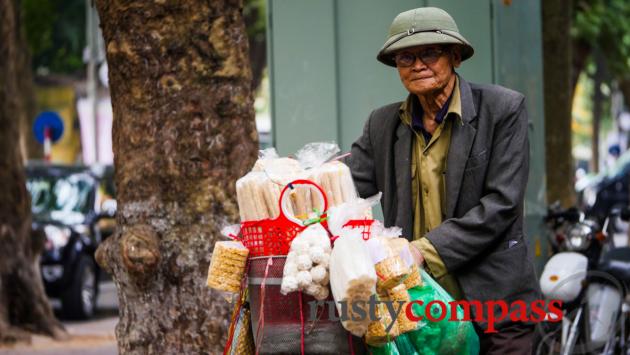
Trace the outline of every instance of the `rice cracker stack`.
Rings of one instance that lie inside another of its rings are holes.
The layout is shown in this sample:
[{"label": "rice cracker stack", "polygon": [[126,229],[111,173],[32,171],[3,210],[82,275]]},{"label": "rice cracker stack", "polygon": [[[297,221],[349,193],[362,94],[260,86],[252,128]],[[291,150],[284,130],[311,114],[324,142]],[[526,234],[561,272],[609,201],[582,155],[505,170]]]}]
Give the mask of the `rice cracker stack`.
[{"label": "rice cracker stack", "polygon": [[378,321],[374,321],[369,324],[365,338],[366,343],[373,346],[381,346],[392,340],[399,335],[399,329],[398,322],[392,319],[384,303],[378,303],[375,310],[376,315],[379,320]]},{"label": "rice cracker stack", "polygon": [[[405,284],[401,284],[389,290],[388,293],[391,300],[396,303],[400,302],[404,302],[402,309],[406,309],[410,301],[410,297]],[[406,312],[400,312],[396,320],[398,325],[400,334],[408,332],[416,329],[417,323],[407,317]]]},{"label": "rice cracker stack", "polygon": [[410,271],[410,269],[402,258],[398,255],[394,255],[386,258],[374,265],[378,279],[377,284],[377,288],[382,289],[389,289],[398,285],[406,278]]},{"label": "rice cracker stack", "polygon": [[218,290],[236,293],[240,291],[242,278],[244,276],[249,250],[239,242],[233,241],[218,241],[215,245],[208,273],[207,283],[208,287]]},{"label": "rice cracker stack", "polygon": [[409,289],[418,286],[422,286],[422,280],[420,274],[418,265],[414,263],[411,267],[411,271],[408,275],[407,278],[404,279],[404,283],[407,289]]},{"label": "rice cracker stack", "polygon": [[421,286],[422,282],[418,266],[414,261],[410,249],[410,245],[407,239],[403,238],[388,238],[388,244],[394,253],[400,255],[402,259],[406,262],[410,269],[410,272],[407,277],[403,281],[407,288],[408,289],[417,286]]},{"label": "rice cracker stack", "polygon": [[[323,164],[317,168],[311,170],[308,176],[309,179],[322,187],[328,198],[329,206],[337,206],[343,203],[357,198],[357,194],[351,174],[350,169],[344,163],[337,161],[334,161]],[[317,206],[318,202],[314,202],[314,208],[322,209],[322,206]]]}]

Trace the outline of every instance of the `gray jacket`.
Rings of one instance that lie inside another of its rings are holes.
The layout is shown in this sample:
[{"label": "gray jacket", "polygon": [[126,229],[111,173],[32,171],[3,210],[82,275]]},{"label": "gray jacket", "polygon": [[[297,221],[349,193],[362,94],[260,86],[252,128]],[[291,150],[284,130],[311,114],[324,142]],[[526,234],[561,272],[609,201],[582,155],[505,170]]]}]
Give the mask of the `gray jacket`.
[{"label": "gray jacket", "polygon": [[[451,274],[457,278],[466,299],[484,302],[490,300],[503,300],[509,303],[521,299],[528,304],[541,297],[523,229],[523,203],[528,175],[529,152],[528,139],[528,119],[522,94],[499,86],[470,84],[460,77],[462,119],[453,124],[446,172],[446,215],[442,224],[428,233],[427,237],[434,246]],[[385,226],[400,226],[406,238],[412,236],[413,227],[410,165],[413,133],[407,125],[401,123],[398,102],[374,110],[365,125],[362,136],[352,145],[351,154],[347,160],[360,196],[365,197],[381,192]]]}]

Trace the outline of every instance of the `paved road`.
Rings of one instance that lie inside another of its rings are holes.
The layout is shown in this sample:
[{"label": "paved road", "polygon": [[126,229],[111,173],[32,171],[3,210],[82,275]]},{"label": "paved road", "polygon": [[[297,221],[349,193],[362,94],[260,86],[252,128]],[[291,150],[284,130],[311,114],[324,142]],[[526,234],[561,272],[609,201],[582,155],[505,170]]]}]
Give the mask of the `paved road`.
[{"label": "paved road", "polygon": [[[92,320],[83,322],[71,321],[62,321],[71,338],[67,341],[56,341],[46,336],[33,336],[31,345],[21,345],[11,348],[0,348],[0,355],[116,355],[117,351],[114,328],[118,320],[117,312],[118,306],[115,285],[111,282],[106,282],[101,284],[97,313]],[[52,300],[53,305],[56,309],[60,305],[58,301]]]}]

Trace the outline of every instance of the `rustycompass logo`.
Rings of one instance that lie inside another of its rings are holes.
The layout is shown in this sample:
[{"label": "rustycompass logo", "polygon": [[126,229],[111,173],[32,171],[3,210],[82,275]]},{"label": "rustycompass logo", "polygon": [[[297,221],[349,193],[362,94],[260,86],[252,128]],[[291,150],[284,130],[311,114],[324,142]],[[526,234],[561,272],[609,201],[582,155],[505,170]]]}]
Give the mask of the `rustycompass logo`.
[{"label": "rustycompass logo", "polygon": [[[453,301],[446,303],[440,300],[434,300],[427,303],[417,300],[409,302],[385,300],[380,300],[372,294],[368,302],[359,301],[350,303],[343,301],[338,302],[339,307],[332,301],[313,301],[309,302],[310,313],[308,318],[312,321],[317,320],[318,309],[323,306],[328,305],[330,321],[362,321],[369,317],[369,321],[379,321],[381,317],[377,316],[377,308],[382,307],[388,312],[390,321],[386,326],[387,333],[402,312],[411,320],[417,322],[424,321],[437,322],[442,321],[450,314],[448,321],[474,321],[488,324],[485,333],[497,333],[496,324],[507,319],[513,322],[532,322],[536,323],[544,321],[557,322],[561,321],[563,316],[561,300],[535,300],[528,306],[525,301],[519,300],[508,303],[502,300],[494,300],[483,302],[472,300]],[[463,316],[458,318],[458,308]]]}]

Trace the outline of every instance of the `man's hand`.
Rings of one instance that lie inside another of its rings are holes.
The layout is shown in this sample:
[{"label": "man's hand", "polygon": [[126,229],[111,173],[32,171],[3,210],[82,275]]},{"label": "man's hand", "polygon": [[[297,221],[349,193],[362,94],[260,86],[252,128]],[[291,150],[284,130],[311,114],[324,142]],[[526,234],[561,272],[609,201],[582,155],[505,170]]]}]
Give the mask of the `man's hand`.
[{"label": "man's hand", "polygon": [[422,267],[424,263],[424,258],[421,253],[420,251],[415,245],[411,244],[410,245],[410,251],[414,259],[414,261],[418,266]]}]

